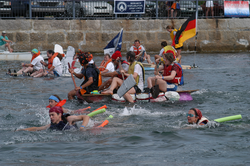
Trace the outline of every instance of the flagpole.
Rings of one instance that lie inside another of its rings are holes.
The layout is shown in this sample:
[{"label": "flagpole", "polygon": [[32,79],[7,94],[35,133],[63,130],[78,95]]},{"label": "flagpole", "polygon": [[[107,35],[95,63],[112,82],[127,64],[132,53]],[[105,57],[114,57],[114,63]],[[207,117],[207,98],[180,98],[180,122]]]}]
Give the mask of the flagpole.
[{"label": "flagpole", "polygon": [[198,17],[198,0],[196,0],[196,28],[195,41],[195,51],[194,49],[195,52],[194,57],[194,61],[193,68],[194,68],[198,67],[195,65],[196,51],[197,35],[198,35],[197,29],[198,29],[197,23]]},{"label": "flagpole", "polygon": [[123,27],[120,32],[118,37],[118,41],[115,47],[115,50],[113,51],[116,51],[116,49],[119,43],[119,38],[120,40],[121,33],[123,29]]}]

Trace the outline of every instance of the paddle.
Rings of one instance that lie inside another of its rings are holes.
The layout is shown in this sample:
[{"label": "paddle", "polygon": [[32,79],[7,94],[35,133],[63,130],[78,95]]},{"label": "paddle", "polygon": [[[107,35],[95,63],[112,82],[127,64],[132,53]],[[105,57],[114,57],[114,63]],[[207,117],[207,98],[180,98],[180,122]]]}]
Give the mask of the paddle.
[{"label": "paddle", "polygon": [[[159,85],[157,83],[157,79],[155,79],[155,84],[151,89],[151,93],[153,98],[157,98],[159,94],[160,90],[159,89]],[[158,72],[159,64],[157,64],[156,73],[157,76],[158,74]]]},{"label": "paddle", "polygon": [[[77,87],[75,81],[73,74],[71,72],[71,75],[75,88]],[[68,67],[70,68],[70,63],[68,63]]]},{"label": "paddle", "polygon": [[[122,73],[123,82],[119,89],[118,89],[117,93],[119,97],[121,97],[127,92],[135,85],[136,85],[136,83],[132,75],[132,73],[125,81],[124,78],[124,74]],[[119,66],[120,72],[122,68],[121,63],[121,59],[119,62]]]}]

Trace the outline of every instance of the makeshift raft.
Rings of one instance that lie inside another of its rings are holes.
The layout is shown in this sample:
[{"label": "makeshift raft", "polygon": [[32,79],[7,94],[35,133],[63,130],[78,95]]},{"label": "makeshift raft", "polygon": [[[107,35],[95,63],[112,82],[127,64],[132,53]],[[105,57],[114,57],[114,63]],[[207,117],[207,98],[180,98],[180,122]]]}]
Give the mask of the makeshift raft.
[{"label": "makeshift raft", "polygon": [[[168,100],[175,101],[189,101],[193,100],[191,93],[198,91],[198,89],[196,90],[190,90],[176,91],[161,92],[158,96],[157,98],[153,98],[151,93],[145,93],[131,94],[132,97],[134,101],[141,102],[163,102]],[[111,100],[117,102],[126,102],[126,101],[122,96],[121,98],[116,94],[110,95],[112,94],[88,94],[80,95],[78,94],[77,96],[80,101],[85,101],[89,103],[104,102],[110,101]]]}]

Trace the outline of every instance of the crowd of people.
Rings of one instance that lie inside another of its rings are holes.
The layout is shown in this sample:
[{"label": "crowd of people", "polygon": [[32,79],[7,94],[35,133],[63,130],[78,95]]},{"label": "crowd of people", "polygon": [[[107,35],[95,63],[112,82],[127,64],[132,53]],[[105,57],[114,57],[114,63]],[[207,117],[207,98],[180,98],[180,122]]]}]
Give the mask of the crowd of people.
[{"label": "crowd of people", "polygon": [[[135,85],[126,91],[123,96],[128,102],[133,103],[134,101],[131,94],[142,93],[152,93],[154,86],[158,85],[161,92],[176,91],[179,85],[182,85],[183,81],[183,72],[180,64],[181,62],[181,49],[184,48],[177,45],[168,45],[166,41],[161,41],[161,49],[158,55],[154,55],[155,62],[152,62],[149,54],[147,54],[146,49],[141,45],[140,40],[136,39],[128,52],[125,54],[126,60],[122,59],[122,53],[118,50],[111,54],[105,54],[103,60],[99,66],[96,65],[93,59],[93,55],[89,52],[82,52],[81,50],[75,53],[72,60],[77,61],[81,64],[82,68],[80,72],[76,73],[72,65],[67,71],[79,79],[83,79],[83,82],[68,93],[68,100],[80,99],[86,94],[91,94],[96,91],[102,94],[108,94],[113,95],[123,84],[129,76],[132,76],[135,81]],[[79,128],[75,125],[77,121],[83,121],[80,129],[84,129],[89,124],[89,117],[86,115],[70,115],[69,113],[74,114],[79,113],[86,113],[85,110],[80,110],[70,111],[62,106],[66,103],[66,100],[61,100],[58,95],[51,95],[49,98],[49,105],[46,107],[50,108],[49,113],[51,123],[41,127],[33,127],[20,130],[36,131],[48,129],[65,130],[75,128],[73,129]],[[58,77],[62,75],[62,69],[63,69],[61,61],[65,55],[51,50],[47,50],[48,63],[45,62],[38,49],[33,49],[31,52],[32,57],[30,63],[21,63],[22,67],[16,74],[28,75],[32,77],[41,77],[51,75]],[[188,123],[202,125],[206,124],[208,121],[202,114],[200,110],[196,108],[193,108],[188,111],[187,117]],[[145,70],[142,62],[147,61],[150,65],[154,64],[155,66],[154,76],[149,76],[147,79],[147,87],[144,87],[145,81]],[[177,31],[173,25],[165,27],[170,34],[172,41]],[[7,46],[11,41],[5,38]],[[108,78],[102,83],[102,77]]]}]

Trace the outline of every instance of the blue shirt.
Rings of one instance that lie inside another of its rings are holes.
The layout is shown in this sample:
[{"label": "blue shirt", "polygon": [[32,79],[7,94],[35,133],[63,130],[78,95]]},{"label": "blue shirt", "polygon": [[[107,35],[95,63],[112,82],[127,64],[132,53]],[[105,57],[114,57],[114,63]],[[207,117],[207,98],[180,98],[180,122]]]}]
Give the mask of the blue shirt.
[{"label": "blue shirt", "polygon": [[7,42],[2,40],[2,39],[9,40],[7,36],[5,36],[5,38],[2,36],[0,36],[0,46],[1,46],[7,43]]}]

